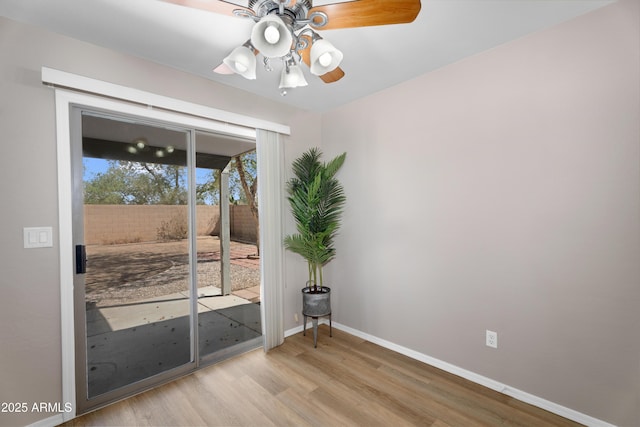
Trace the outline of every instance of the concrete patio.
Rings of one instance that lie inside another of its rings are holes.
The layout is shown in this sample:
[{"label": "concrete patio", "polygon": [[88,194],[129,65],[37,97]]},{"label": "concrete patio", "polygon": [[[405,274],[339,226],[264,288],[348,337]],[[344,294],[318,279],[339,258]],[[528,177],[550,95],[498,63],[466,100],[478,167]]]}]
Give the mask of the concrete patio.
[{"label": "concrete patio", "polygon": [[[190,343],[189,298],[183,292],[159,298],[111,307],[94,308],[87,311],[87,360],[89,395],[95,396],[189,362],[191,358]],[[219,288],[209,287],[198,290],[198,329],[200,356],[204,356],[232,346],[261,336],[260,305],[234,295],[221,296]]]},{"label": "concrete patio", "polygon": [[[97,304],[87,304],[87,368],[89,397],[95,396],[152,376],[189,362],[192,358],[191,351],[190,314],[189,292],[185,290],[143,299],[132,298],[128,301],[116,300],[111,304],[107,299]],[[256,285],[233,290],[230,295],[222,295],[220,287],[216,286],[199,287],[197,300],[199,357],[206,356],[261,336],[260,303],[260,285]],[[249,256],[255,252],[255,246],[234,242],[231,253],[231,263],[243,269],[259,270],[259,259]],[[219,251],[198,252],[198,265],[211,265],[219,261]],[[146,280],[153,280],[153,276]]]}]

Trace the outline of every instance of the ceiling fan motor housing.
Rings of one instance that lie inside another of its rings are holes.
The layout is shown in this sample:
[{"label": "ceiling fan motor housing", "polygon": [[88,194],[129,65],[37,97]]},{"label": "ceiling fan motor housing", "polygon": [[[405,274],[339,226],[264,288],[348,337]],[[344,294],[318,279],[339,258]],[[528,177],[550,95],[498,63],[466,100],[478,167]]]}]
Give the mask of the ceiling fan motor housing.
[{"label": "ceiling fan motor housing", "polygon": [[309,11],[312,7],[312,4],[310,0],[300,0],[291,5],[289,1],[284,2],[282,14],[280,12],[280,2],[271,0],[250,0],[249,4],[249,8],[253,10],[258,18],[261,18],[270,14],[278,14],[286,22],[291,25],[293,31],[297,31],[307,25],[307,19]]}]

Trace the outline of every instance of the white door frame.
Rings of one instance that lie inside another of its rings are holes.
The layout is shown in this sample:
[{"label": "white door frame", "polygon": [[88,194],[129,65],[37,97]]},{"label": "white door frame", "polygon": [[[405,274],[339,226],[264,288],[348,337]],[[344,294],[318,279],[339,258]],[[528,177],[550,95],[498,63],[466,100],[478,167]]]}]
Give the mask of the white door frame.
[{"label": "white door frame", "polygon": [[[62,385],[62,402],[72,403],[72,411],[62,415],[65,421],[72,419],[76,416],[74,297],[73,293],[74,261],[72,231],[72,196],[70,107],[76,105],[93,109],[102,109],[119,113],[145,117],[156,120],[176,123],[182,126],[219,133],[256,138],[257,128],[289,135],[289,127],[149,93],[43,67],[42,72],[43,83],[55,85],[59,220],[59,244],[61,303]],[[283,287],[283,250],[276,250],[266,259],[261,260],[261,288]],[[282,157],[283,144],[277,144],[270,148],[277,151],[272,157],[276,159],[274,164],[264,165],[263,174],[273,170],[275,180],[271,180],[273,188],[265,188],[264,181],[258,192],[268,191],[273,206],[281,206],[283,202],[281,191],[281,164],[276,164]],[[282,236],[264,235],[262,231],[270,228],[266,224],[260,228],[262,246],[281,248]],[[273,228],[281,230],[281,218],[275,218],[266,211],[264,216],[275,223]],[[268,316],[263,321],[263,335],[272,333],[264,323],[271,321]],[[60,87],[72,88],[102,96],[68,90]],[[273,200],[274,194],[281,200]]]}]

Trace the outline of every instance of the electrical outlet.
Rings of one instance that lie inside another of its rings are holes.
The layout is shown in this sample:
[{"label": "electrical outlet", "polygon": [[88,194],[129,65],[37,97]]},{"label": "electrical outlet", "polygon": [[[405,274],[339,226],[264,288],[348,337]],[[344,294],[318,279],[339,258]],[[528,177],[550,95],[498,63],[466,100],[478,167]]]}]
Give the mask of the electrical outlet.
[{"label": "electrical outlet", "polygon": [[498,348],[498,336],[497,332],[486,330],[486,346],[494,348]]},{"label": "electrical outlet", "polygon": [[297,313],[294,313],[294,320],[297,324],[299,322],[299,318]]}]

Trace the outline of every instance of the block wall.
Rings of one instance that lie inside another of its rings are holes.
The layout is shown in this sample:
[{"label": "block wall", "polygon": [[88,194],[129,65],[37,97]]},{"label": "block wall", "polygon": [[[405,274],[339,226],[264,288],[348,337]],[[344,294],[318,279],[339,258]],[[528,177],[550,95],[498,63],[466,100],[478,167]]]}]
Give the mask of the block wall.
[{"label": "block wall", "polygon": [[[161,230],[173,229],[177,226],[186,224],[187,216],[187,206],[159,205],[84,205],[85,244],[89,245],[100,244],[116,244],[155,241],[159,239],[159,234]],[[250,242],[256,242],[256,231],[249,207],[245,205],[231,205],[230,210],[231,239]],[[220,226],[219,206],[199,205],[196,208],[196,219],[197,235],[218,235]]]}]

